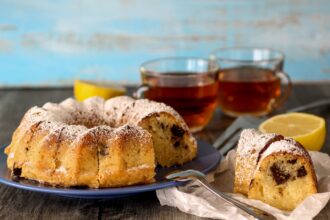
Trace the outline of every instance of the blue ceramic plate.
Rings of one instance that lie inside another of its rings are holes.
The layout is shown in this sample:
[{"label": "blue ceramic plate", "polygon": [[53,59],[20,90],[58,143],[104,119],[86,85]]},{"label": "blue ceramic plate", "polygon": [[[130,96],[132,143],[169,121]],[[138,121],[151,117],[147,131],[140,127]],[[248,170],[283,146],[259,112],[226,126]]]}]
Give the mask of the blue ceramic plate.
[{"label": "blue ceramic plate", "polygon": [[6,165],[7,156],[3,152],[4,146],[1,150],[0,155],[0,183],[10,186],[31,191],[54,194],[62,196],[79,198],[92,199],[114,198],[123,197],[139,193],[176,186],[182,184],[178,182],[166,180],[165,175],[175,170],[194,169],[206,173],[210,171],[216,167],[220,161],[221,157],[217,150],[211,145],[205,142],[198,140],[198,151],[197,158],[192,161],[181,166],[178,166],[166,168],[157,168],[156,183],[145,185],[140,185],[117,188],[88,189],[59,188],[39,184],[33,181],[26,180],[21,178],[17,180],[12,179]]}]

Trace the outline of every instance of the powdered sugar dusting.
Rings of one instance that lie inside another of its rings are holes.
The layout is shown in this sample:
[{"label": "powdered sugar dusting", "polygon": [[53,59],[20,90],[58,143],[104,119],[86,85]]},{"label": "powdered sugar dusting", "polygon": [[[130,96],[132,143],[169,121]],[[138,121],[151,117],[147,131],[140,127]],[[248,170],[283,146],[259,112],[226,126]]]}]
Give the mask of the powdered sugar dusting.
[{"label": "powdered sugar dusting", "polygon": [[187,126],[182,118],[173,108],[162,103],[155,102],[147,99],[142,99],[136,100],[127,96],[122,96],[107,100],[105,104],[106,120],[112,123],[116,126],[124,124],[129,122],[137,124],[143,119],[153,114],[165,112],[170,114],[174,116],[179,120],[180,124],[184,129],[188,130]]},{"label": "powdered sugar dusting", "polygon": [[11,152],[13,153],[11,153],[7,156],[10,158],[14,158],[15,154],[16,153]]},{"label": "powdered sugar dusting", "polygon": [[143,164],[138,166],[132,167],[127,169],[128,172],[139,170],[144,169],[149,169],[154,167],[151,167],[147,164]]},{"label": "powdered sugar dusting", "polygon": [[92,97],[87,99],[82,102],[83,107],[88,120],[90,120],[90,123],[94,125],[98,125],[105,124],[104,119],[104,106],[105,102],[103,98],[99,97]]},{"label": "powdered sugar dusting", "polygon": [[115,129],[109,126],[105,125],[102,125],[98,126],[90,129],[88,130],[96,136],[101,137],[106,136],[108,137],[113,136],[114,131]]},{"label": "powdered sugar dusting", "polygon": [[61,105],[53,103],[49,103],[44,104],[42,108],[46,111],[48,111],[48,114],[47,114],[50,120],[61,122],[69,124],[72,123],[72,117],[69,113],[69,112],[64,109]]},{"label": "powdered sugar dusting", "polygon": [[63,127],[67,125],[67,124],[61,122],[55,121],[45,120],[47,121],[43,121],[39,126],[39,130],[43,130],[44,131],[46,130],[50,132],[59,132]]},{"label": "powdered sugar dusting", "polygon": [[92,97],[82,102],[78,102],[71,98],[69,98],[60,103],[59,105],[64,108],[66,113],[70,114],[71,118],[71,123],[69,124],[76,124],[83,125],[87,127],[93,127],[102,124],[104,124],[103,113],[104,100],[102,98],[96,97]]},{"label": "powdered sugar dusting", "polygon": [[[48,116],[47,112],[43,109],[35,106],[28,110],[25,114],[20,125],[19,124],[19,129],[25,130],[30,129],[31,126],[40,122],[44,120],[44,118],[47,118]],[[23,133],[25,133],[24,131]]]},{"label": "powdered sugar dusting", "polygon": [[241,133],[237,149],[236,169],[235,176],[235,185],[239,187],[242,193],[247,193],[247,188],[253,176],[254,171],[256,167],[261,154],[268,146],[272,142],[282,138],[281,136],[274,134],[264,134],[259,131],[255,129],[244,129]]},{"label": "powdered sugar dusting", "polygon": [[[183,128],[187,130],[189,129],[179,114],[172,108],[162,103],[159,103],[145,99],[136,100],[127,96],[121,96],[110,99],[105,102],[101,97],[92,97],[82,102],[78,102],[70,97],[59,104],[51,103],[44,104],[43,107],[33,107],[27,112],[20,126],[29,129],[34,123],[40,123],[39,130],[47,130],[50,134],[57,135],[69,140],[77,139],[91,132],[96,136],[103,135],[109,138],[118,134],[125,137],[134,136],[141,140],[146,140],[151,138],[150,134],[138,126],[139,122],[150,115],[165,112],[170,114],[177,118]],[[195,139],[190,135],[193,140]]]},{"label": "powdered sugar dusting", "polygon": [[238,148],[237,150],[240,155],[249,156],[254,156],[252,155],[258,156],[260,151],[264,148],[266,144],[277,136],[279,135],[274,134],[264,134],[259,131],[255,129],[244,129],[241,133],[240,138],[238,144]]},{"label": "powdered sugar dusting", "polygon": [[76,139],[85,132],[89,130],[85,126],[77,125],[68,125],[66,126],[65,126],[61,133],[61,139],[67,139],[71,141]]},{"label": "powdered sugar dusting", "polygon": [[67,172],[66,168],[62,166],[58,168],[54,171],[58,173],[62,173],[66,174]]},{"label": "powdered sugar dusting", "polygon": [[272,143],[263,154],[261,158],[262,159],[274,153],[279,152],[294,154],[295,155],[308,156],[308,152],[301,147],[299,145],[296,141],[291,138],[284,138],[286,139],[282,140]]},{"label": "powdered sugar dusting", "polygon": [[120,127],[116,129],[115,128],[114,135],[115,133],[115,138],[120,138],[125,137],[130,138],[135,137],[137,141],[138,139],[139,141],[139,143],[143,145],[148,144],[147,141],[148,143],[151,139],[151,134],[142,128],[133,124],[127,124],[125,125]]}]

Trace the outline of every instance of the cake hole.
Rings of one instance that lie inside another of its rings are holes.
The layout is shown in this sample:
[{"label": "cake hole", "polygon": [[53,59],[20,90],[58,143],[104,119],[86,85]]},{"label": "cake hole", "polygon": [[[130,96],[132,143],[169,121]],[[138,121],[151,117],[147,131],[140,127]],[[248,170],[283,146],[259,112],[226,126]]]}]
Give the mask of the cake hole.
[{"label": "cake hole", "polygon": [[307,172],[304,166],[300,167],[297,171],[297,177],[303,177],[307,175]]},{"label": "cake hole", "polygon": [[292,164],[296,164],[297,160],[298,159],[291,159],[293,160],[288,160],[287,163]]},{"label": "cake hole", "polygon": [[56,169],[60,168],[62,165],[61,160],[60,162],[57,158],[55,161],[55,165]]},{"label": "cake hole", "polygon": [[109,155],[109,152],[107,146],[104,144],[100,144],[99,147],[100,154],[101,156],[105,156]]},{"label": "cake hole", "polygon": [[283,188],[278,188],[278,193],[283,196]]},{"label": "cake hole", "polygon": [[178,126],[177,125],[173,125],[171,128],[171,132],[173,136],[180,137],[182,137],[184,134],[184,130]]},{"label": "cake hole", "polygon": [[13,175],[16,176],[21,176],[22,170],[21,168],[14,168],[13,171]]},{"label": "cake hole", "polygon": [[262,197],[264,196],[263,191],[263,187],[261,185],[259,188],[259,192]]},{"label": "cake hole", "polygon": [[180,142],[178,141],[177,140],[174,144],[174,147],[177,148],[180,146]]}]

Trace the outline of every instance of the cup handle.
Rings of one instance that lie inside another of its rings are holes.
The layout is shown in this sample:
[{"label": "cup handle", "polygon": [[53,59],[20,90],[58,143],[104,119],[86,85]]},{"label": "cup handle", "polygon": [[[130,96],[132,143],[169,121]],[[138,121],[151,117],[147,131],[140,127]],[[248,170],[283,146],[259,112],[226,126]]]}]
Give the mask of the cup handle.
[{"label": "cup handle", "polygon": [[292,83],[290,78],[288,74],[284,72],[278,71],[280,72],[276,72],[276,76],[280,79],[281,85],[281,94],[275,101],[274,106],[273,104],[273,109],[275,109],[281,107],[288,98],[291,92],[292,87]]},{"label": "cup handle", "polygon": [[144,95],[145,92],[149,90],[149,86],[144,84],[142,86],[141,84],[133,94],[133,96],[136,100],[137,99],[145,98]]}]

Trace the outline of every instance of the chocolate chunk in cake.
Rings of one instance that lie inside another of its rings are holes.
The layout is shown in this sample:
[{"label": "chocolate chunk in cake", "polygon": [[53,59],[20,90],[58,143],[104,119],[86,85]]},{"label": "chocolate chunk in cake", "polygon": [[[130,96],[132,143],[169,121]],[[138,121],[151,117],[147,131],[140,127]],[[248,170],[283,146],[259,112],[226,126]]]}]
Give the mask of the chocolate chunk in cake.
[{"label": "chocolate chunk in cake", "polygon": [[290,177],[290,174],[288,174],[283,171],[274,163],[270,168],[274,180],[277,184],[278,185],[285,183]]}]

